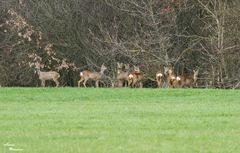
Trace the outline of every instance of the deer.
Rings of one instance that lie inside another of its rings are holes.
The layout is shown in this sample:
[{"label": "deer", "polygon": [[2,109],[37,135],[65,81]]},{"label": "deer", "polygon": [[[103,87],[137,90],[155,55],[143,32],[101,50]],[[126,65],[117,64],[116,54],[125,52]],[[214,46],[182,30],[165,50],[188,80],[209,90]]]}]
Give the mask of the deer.
[{"label": "deer", "polygon": [[90,79],[95,81],[95,85],[97,89],[99,86],[99,81],[103,79],[104,73],[106,69],[107,71],[107,67],[103,64],[101,66],[100,72],[94,72],[87,70],[80,72],[80,80],[78,82],[78,86],[79,88],[82,82],[85,88],[86,86],[86,82]]},{"label": "deer", "polygon": [[187,87],[191,88],[196,85],[196,84],[198,77],[199,70],[193,70],[193,74],[192,75],[187,77],[183,76],[181,76],[182,82],[181,83],[181,87]]},{"label": "deer", "polygon": [[[127,82],[128,82],[129,68],[129,64],[117,63],[117,74],[118,86],[121,87],[125,84],[125,88],[127,85],[126,81]],[[124,65],[124,69],[123,67]]]},{"label": "deer", "polygon": [[139,66],[134,66],[134,71],[128,75],[128,86],[132,88],[134,87],[138,87],[137,86],[141,88],[142,88],[143,85],[142,84],[143,75],[142,74],[140,71],[140,70]]},{"label": "deer", "polygon": [[182,78],[178,77],[175,75],[173,67],[170,65],[166,67],[164,67],[164,74],[167,75],[167,84],[169,88],[174,88],[179,86],[179,82],[181,79]]},{"label": "deer", "polygon": [[156,79],[158,88],[163,88],[164,82],[164,74],[160,71],[156,73]]},{"label": "deer", "polygon": [[45,87],[45,81],[48,80],[53,80],[55,83],[57,88],[59,85],[58,77],[59,78],[60,78],[60,74],[57,72],[56,71],[52,71],[44,72],[40,70],[40,63],[35,63],[36,67],[36,69],[35,73],[37,73],[39,78],[41,81],[41,86],[44,87]]}]

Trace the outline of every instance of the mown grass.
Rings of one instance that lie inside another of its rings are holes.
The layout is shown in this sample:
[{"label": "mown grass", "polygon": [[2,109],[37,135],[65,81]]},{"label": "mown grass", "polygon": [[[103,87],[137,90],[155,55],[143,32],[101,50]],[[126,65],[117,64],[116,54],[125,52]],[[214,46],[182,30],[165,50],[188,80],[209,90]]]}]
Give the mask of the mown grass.
[{"label": "mown grass", "polygon": [[0,88],[0,147],[0,152],[7,153],[11,152],[7,147],[2,146],[7,143],[13,143],[25,153],[159,153],[218,153],[239,152],[240,148],[240,90],[229,90],[187,89],[178,90],[162,89],[101,89],[87,88],[89,89],[77,88]]}]

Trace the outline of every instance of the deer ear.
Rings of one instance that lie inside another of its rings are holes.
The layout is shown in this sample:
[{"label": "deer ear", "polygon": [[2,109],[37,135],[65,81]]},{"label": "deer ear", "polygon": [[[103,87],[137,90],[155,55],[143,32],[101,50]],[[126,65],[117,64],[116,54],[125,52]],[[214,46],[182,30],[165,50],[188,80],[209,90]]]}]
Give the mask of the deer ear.
[{"label": "deer ear", "polygon": [[117,67],[120,68],[121,66],[121,65],[118,61],[117,63]]}]

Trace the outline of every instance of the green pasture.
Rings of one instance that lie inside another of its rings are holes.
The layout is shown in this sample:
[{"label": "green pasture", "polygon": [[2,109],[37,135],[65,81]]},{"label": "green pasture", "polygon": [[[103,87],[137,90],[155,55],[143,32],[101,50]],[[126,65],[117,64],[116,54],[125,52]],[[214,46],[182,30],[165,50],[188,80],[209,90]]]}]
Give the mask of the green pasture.
[{"label": "green pasture", "polygon": [[[21,149],[15,151],[26,153],[236,153],[240,151],[240,90],[222,90],[200,89],[131,89],[125,88],[121,89],[69,88],[0,88],[0,153],[7,153],[14,152],[14,149]],[[7,144],[16,144],[13,147],[5,146]]]}]

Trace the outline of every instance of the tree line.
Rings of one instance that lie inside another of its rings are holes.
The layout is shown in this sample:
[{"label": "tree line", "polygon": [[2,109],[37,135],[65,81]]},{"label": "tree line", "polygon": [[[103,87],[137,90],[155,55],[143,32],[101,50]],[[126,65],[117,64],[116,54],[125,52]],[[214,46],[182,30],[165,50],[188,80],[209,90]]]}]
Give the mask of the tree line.
[{"label": "tree line", "polygon": [[101,64],[104,63],[108,68],[106,74],[112,78],[116,78],[117,68],[117,62],[140,66],[141,71],[146,75],[143,84],[145,87],[156,86],[153,82],[157,71],[161,70],[164,66],[172,65],[177,75],[185,74],[189,75],[193,69],[199,68],[199,79],[198,83],[199,87],[225,88],[239,88],[240,76],[240,62],[239,58],[240,52],[240,20],[238,20],[240,11],[240,0],[234,0],[133,0],[50,0],[0,0],[0,82],[1,86],[35,86],[39,84],[38,78],[34,72],[34,62],[41,62],[41,69],[47,71],[52,70],[57,71],[61,74],[60,83],[63,86],[77,86],[80,71],[87,69],[95,71],[99,71]]}]

